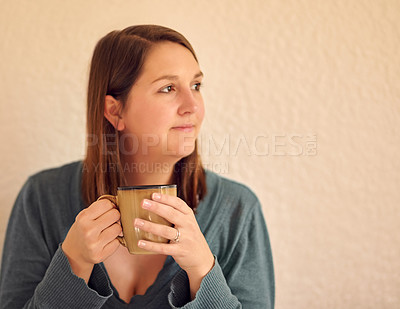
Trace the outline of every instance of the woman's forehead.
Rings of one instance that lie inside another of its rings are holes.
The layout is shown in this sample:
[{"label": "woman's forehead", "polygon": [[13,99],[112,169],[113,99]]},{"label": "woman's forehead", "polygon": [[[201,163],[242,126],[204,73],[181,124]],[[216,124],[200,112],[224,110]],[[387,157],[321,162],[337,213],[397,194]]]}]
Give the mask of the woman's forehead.
[{"label": "woman's forehead", "polygon": [[142,74],[153,82],[165,76],[168,76],[178,78],[183,75],[194,76],[200,72],[199,66],[196,60],[190,50],[180,44],[166,41],[158,43],[153,46],[146,57],[143,67]]}]

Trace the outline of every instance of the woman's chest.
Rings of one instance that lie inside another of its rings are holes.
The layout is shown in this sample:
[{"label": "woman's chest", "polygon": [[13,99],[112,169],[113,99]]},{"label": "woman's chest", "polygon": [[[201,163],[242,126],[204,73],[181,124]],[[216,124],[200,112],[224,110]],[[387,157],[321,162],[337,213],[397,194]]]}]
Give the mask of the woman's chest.
[{"label": "woman's chest", "polygon": [[163,267],[167,256],[159,255],[132,255],[127,252],[125,248],[121,250],[119,249],[103,263],[107,271],[109,277],[112,284],[118,292],[119,298],[128,303],[129,303],[133,295],[144,295],[149,287],[154,283],[159,273]]}]

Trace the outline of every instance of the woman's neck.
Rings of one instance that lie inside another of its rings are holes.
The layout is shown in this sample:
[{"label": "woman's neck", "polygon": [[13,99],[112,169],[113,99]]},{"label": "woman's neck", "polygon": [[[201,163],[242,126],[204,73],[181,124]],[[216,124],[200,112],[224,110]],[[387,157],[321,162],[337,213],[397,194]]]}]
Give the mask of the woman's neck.
[{"label": "woman's neck", "polygon": [[173,174],[174,164],[170,163],[150,162],[129,162],[123,161],[122,165],[124,173],[128,186],[151,185],[157,185],[172,184],[174,181]]}]

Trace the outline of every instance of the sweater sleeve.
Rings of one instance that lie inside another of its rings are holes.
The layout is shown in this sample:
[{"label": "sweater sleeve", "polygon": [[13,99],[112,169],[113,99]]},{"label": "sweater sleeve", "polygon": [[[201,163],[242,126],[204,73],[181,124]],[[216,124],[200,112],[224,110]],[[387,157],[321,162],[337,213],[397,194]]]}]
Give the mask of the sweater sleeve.
[{"label": "sweater sleeve", "polygon": [[270,309],[274,308],[274,298],[275,292],[273,262],[269,238],[264,218],[258,201],[256,205],[252,210],[247,217],[243,228],[237,231],[239,238],[231,255],[227,261],[223,265],[219,263],[217,257],[215,259],[215,265],[211,270],[203,279],[200,288],[197,293],[194,300],[190,301],[189,281],[186,273],[182,270],[173,279],[169,296],[169,301],[172,308],[187,308],[185,309],[215,308],[228,309],[233,308]]},{"label": "sweater sleeve", "polygon": [[199,290],[196,294],[195,300],[190,301],[189,279],[185,271],[181,270],[174,278],[171,285],[171,292],[169,295],[169,301],[172,308],[204,308],[205,305],[210,306],[207,308],[242,308],[242,307],[236,296],[233,295],[226,281],[221,268],[216,257],[215,258],[215,265],[203,279]]},{"label": "sweater sleeve", "polygon": [[106,275],[99,265],[95,265],[91,279],[96,281],[96,290],[87,285],[84,280],[73,274],[68,261],[60,246],[54,248],[47,243],[44,230],[41,221],[40,211],[43,211],[43,207],[39,207],[41,200],[34,188],[35,187],[31,178],[22,189],[16,201],[9,222],[3,252],[0,282],[0,308],[100,308],[112,294]]}]

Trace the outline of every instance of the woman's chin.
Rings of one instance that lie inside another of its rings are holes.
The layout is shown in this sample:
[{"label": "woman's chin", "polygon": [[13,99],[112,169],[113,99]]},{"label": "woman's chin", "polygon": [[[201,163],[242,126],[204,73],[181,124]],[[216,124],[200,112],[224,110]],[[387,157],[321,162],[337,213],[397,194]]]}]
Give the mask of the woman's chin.
[{"label": "woman's chin", "polygon": [[193,147],[185,147],[185,149],[176,149],[176,150],[173,156],[174,156],[177,161],[188,156],[192,154],[195,149],[194,145]]},{"label": "woman's chin", "polygon": [[195,140],[192,141],[194,142],[176,143],[169,143],[168,147],[165,149],[164,147],[164,155],[177,157],[178,158],[182,158],[190,155],[195,149]]}]

